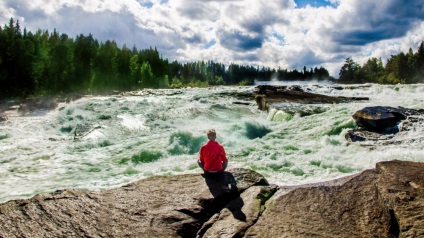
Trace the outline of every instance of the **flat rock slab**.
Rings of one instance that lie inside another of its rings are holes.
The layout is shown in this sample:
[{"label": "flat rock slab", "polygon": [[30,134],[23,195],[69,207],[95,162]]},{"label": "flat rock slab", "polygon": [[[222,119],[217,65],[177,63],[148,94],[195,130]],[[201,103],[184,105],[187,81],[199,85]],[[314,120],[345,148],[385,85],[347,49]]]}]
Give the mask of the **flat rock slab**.
[{"label": "flat rock slab", "polygon": [[424,163],[397,161],[389,162],[381,162],[376,165],[376,169],[365,171],[348,179],[341,184],[340,183],[310,187],[292,188],[281,189],[266,202],[264,211],[257,222],[245,233],[244,237],[388,237],[424,237]]},{"label": "flat rock slab", "polygon": [[323,104],[330,104],[348,102],[360,100],[369,100],[369,98],[361,97],[337,97],[307,92],[298,86],[280,86],[264,85],[260,85],[255,88],[255,99],[258,105],[259,109],[264,110],[269,110],[269,105],[275,103],[290,102],[295,103],[314,104],[318,103]]},{"label": "flat rock slab", "polygon": [[[213,215],[219,212],[227,204],[239,196],[239,191],[231,192],[224,188],[222,181],[203,177],[199,174],[189,174],[174,176],[157,176],[138,181],[119,188],[98,192],[71,190],[59,191],[55,193],[38,195],[30,199],[10,201],[0,205],[0,237],[194,237],[202,225]],[[268,184],[262,175],[250,170],[238,169],[226,173],[227,177],[240,184],[240,189],[245,190],[257,184]]]},{"label": "flat rock slab", "polygon": [[171,176],[157,176],[135,182],[122,187],[99,192],[72,190],[58,191],[54,193],[38,195],[30,199],[16,200],[0,204],[0,237],[243,237],[424,237],[424,163],[400,161],[379,162],[375,169],[367,170],[357,174],[331,181],[299,186],[281,186],[269,185],[261,175],[251,170],[243,169],[232,169],[220,178],[205,177],[199,174]]}]

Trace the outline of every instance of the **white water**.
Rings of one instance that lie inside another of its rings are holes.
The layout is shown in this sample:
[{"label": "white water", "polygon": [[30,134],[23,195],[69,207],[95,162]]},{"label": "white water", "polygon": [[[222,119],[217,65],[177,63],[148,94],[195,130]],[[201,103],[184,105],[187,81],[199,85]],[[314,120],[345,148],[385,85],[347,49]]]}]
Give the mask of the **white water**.
[{"label": "white water", "polygon": [[[127,96],[86,97],[67,104],[61,104],[58,109],[47,112],[35,112],[33,116],[20,117],[9,110],[9,120],[0,124],[0,202],[27,197],[60,189],[80,189],[99,190],[118,186],[153,175],[169,175],[201,172],[196,163],[198,146],[206,140],[205,133],[209,128],[216,128],[218,135],[218,141],[225,146],[230,161],[229,168],[241,167],[253,169],[264,175],[270,183],[282,185],[293,185],[324,181],[349,175],[374,167],[377,162],[394,159],[424,162],[423,139],[396,145],[384,145],[366,146],[362,143],[347,143],[344,137],[347,130],[356,127],[351,117],[354,112],[367,106],[400,106],[417,109],[424,109],[424,85],[401,85],[391,86],[373,85],[337,90],[329,85],[303,85],[312,92],[338,96],[353,96],[368,97],[372,100],[342,104],[324,104],[302,105],[291,104],[275,105],[286,112],[271,110],[270,114],[258,110],[255,102],[219,94],[223,92],[252,92],[254,87],[223,87],[198,89],[141,91],[139,95]],[[397,137],[404,140],[420,138],[424,136],[424,125],[418,124],[414,129]],[[267,130],[271,131],[262,138],[248,138]],[[74,141],[75,128],[80,139]],[[249,105],[233,103],[249,101]],[[311,115],[301,117],[305,112]]]}]

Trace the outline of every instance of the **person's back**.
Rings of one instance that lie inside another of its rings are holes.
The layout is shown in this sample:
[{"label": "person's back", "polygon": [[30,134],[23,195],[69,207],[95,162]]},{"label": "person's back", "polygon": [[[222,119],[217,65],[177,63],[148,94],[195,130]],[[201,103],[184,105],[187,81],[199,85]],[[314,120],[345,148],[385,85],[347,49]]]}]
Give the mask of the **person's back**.
[{"label": "person's back", "polygon": [[222,145],[215,141],[216,137],[216,132],[212,129],[207,132],[207,136],[209,141],[200,148],[199,158],[198,163],[200,167],[204,170],[205,174],[210,173],[214,173],[223,172],[226,168],[228,162],[225,151]]}]

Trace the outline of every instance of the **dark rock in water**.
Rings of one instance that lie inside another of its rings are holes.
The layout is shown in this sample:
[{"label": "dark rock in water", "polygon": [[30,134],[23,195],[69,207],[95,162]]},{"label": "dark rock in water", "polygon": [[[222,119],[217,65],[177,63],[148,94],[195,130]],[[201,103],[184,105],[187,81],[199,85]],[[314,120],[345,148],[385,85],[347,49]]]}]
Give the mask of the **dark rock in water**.
[{"label": "dark rock in water", "polygon": [[238,105],[251,105],[251,103],[249,102],[244,102],[237,101],[233,102],[233,104]]},{"label": "dark rock in water", "polygon": [[5,114],[0,114],[0,122],[7,121],[8,118],[7,117]]},{"label": "dark rock in water", "polygon": [[424,110],[417,110],[400,107],[396,108],[392,107],[380,106],[376,106],[374,107],[367,107],[361,110],[358,110],[353,116],[354,119],[358,126],[369,131],[379,132],[383,132],[398,124],[403,120],[410,116],[422,115],[424,114]]},{"label": "dark rock in water", "polygon": [[413,124],[422,120],[419,116],[424,114],[424,110],[417,110],[400,107],[396,108],[392,107],[378,106],[373,107],[367,107],[361,110],[359,110],[352,116],[359,128],[348,132],[345,136],[347,140],[352,142],[370,140],[386,140],[394,137],[389,135],[395,134],[401,131],[406,131],[413,127]]},{"label": "dark rock in water", "polygon": [[338,90],[342,90],[345,89],[341,86],[335,85],[337,86],[329,86],[333,89]]},{"label": "dark rock in water", "polygon": [[359,131],[357,130],[351,130],[349,131],[345,134],[345,139],[350,142],[358,142],[365,141],[368,139],[360,133],[355,133]]},{"label": "dark rock in water", "polygon": [[359,110],[352,116],[358,126],[365,129],[369,131],[378,132],[382,132],[396,125],[407,117],[395,108],[391,107],[376,106],[374,107],[367,107],[363,109]]},{"label": "dark rock in water", "polygon": [[260,85],[255,88],[255,99],[258,105],[259,109],[264,110],[269,110],[269,105],[274,103],[289,102],[301,103],[310,104],[319,103],[323,104],[330,103],[328,104],[348,102],[359,100],[369,100],[368,98],[358,97],[336,97],[306,92],[299,86],[295,85],[289,86],[280,86],[264,85]]},{"label": "dark rock in water", "polygon": [[356,130],[351,130],[346,133],[345,137],[347,141],[351,142],[370,141],[385,141],[393,138],[395,136],[392,134],[386,135],[384,134],[373,132],[361,129],[354,129]]},{"label": "dark rock in water", "polygon": [[194,174],[171,176],[157,176],[135,182],[122,187],[99,192],[72,190],[59,190],[53,193],[40,195],[27,199],[10,201],[0,205],[0,237],[243,237],[420,237],[424,237],[424,163],[397,161],[377,163],[376,168],[343,178],[321,183],[297,186],[281,186],[269,185],[263,176],[253,171],[244,169],[232,169],[220,177],[211,177]]}]

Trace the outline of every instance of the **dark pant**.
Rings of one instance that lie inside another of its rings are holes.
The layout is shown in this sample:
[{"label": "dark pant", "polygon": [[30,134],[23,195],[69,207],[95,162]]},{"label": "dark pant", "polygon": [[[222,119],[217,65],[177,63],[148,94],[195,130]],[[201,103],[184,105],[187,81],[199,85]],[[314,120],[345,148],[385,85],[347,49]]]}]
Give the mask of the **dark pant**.
[{"label": "dark pant", "polygon": [[[204,163],[203,163],[199,161],[198,160],[198,164],[201,169],[202,167],[202,169],[205,173],[208,171],[204,171]],[[223,172],[227,167],[228,161],[227,161],[222,164],[223,166],[223,170],[218,172]]]}]

